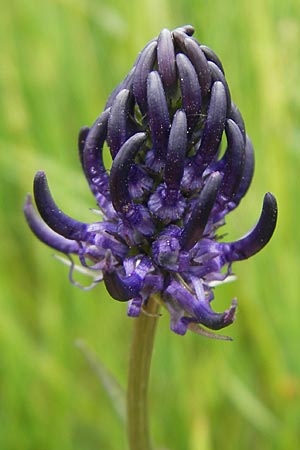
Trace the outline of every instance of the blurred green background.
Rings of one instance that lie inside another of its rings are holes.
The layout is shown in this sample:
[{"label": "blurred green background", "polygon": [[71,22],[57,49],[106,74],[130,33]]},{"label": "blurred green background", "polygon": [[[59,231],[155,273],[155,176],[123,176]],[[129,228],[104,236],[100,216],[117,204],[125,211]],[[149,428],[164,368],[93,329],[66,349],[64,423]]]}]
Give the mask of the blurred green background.
[{"label": "blurred green background", "polygon": [[2,4],[0,19],[0,168],[1,172],[0,325],[0,450],[126,450],[127,446],[123,424],[116,415],[105,390],[74,343],[79,337],[86,342],[125,387],[127,375],[128,353],[133,320],[126,317],[126,305],[110,300],[101,285],[86,293],[68,284],[67,268],[51,257],[53,252],[35,239],[23,220],[22,207],[26,193],[32,189],[32,180],[36,170],[45,169],[55,199],[65,212],[80,220],[93,220],[89,208],[95,205],[81,172],[77,154],[77,133],[82,124],[90,125],[102,109],[109,93],[130,69],[139,50],[164,27],[171,28],[190,23],[195,26],[197,39],[214,49],[223,62],[233,98],[241,110],[256,151],[256,170],[251,189],[239,208],[228,217],[226,229],[230,240],[241,236],[256,222],[264,193],[269,190],[277,196],[279,205],[279,222],[274,238],[265,250],[250,260],[234,265],[237,282],[216,289],[215,309],[220,311],[228,306],[232,297],[238,296],[239,308],[236,323],[225,332],[234,337],[234,342],[214,341],[188,333],[184,338],[169,332],[169,316],[165,313],[159,323],[151,375],[150,398],[152,431],[156,443],[171,450],[297,449],[300,441],[300,300],[298,292],[300,280],[299,182],[300,168],[300,6],[299,0],[210,0],[130,0],[46,0],[40,1],[10,0]]}]

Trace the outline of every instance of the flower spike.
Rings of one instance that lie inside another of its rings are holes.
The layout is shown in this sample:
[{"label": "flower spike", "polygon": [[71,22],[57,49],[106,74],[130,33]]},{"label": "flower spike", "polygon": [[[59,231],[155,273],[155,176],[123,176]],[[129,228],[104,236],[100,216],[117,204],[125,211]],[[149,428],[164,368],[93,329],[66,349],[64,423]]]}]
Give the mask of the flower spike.
[{"label": "flower spike", "polygon": [[[262,249],[270,239],[276,226],[277,208],[275,197],[268,192],[265,196],[260,218],[252,230],[238,241],[224,243],[219,229],[225,224],[226,215],[235,208],[244,197],[252,180],[254,168],[254,151],[240,111],[232,100],[222,63],[213,51],[193,38],[194,27],[187,25],[172,31],[164,29],[142,49],[129,73],[110,95],[105,108],[91,127],[82,127],[78,139],[79,156],[84,174],[95,197],[102,220],[88,224],[74,220],[59,209],[50,193],[45,173],[41,171],[36,174],[34,182],[34,195],[38,211],[32,205],[31,196],[27,197],[24,212],[29,227],[42,242],[67,255],[71,282],[80,285],[71,277],[75,266],[71,256],[76,254],[84,272],[92,277],[91,288],[103,279],[110,296],[119,301],[128,301],[127,316],[135,317],[141,314],[151,295],[157,295],[170,314],[170,329],[183,336],[188,330],[211,337],[230,339],[210,332],[206,329],[219,330],[234,322],[237,303],[235,298],[228,309],[220,313],[213,310],[214,290],[217,285],[232,280],[232,263],[250,257]],[[103,150],[106,146],[112,157],[111,169],[104,167]],[[228,147],[222,152],[225,139]]]}]

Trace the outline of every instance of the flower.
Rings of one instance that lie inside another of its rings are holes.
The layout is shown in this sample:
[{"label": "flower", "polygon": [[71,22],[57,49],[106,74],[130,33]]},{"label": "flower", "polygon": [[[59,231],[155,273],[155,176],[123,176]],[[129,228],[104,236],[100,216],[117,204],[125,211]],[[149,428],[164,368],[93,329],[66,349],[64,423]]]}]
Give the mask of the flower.
[{"label": "flower", "polygon": [[[52,248],[67,255],[78,255],[82,266],[95,274],[93,284],[103,280],[110,295],[116,300],[128,302],[128,316],[137,316],[151,295],[158,294],[170,313],[171,330],[184,336],[188,328],[198,332],[201,325],[214,330],[228,326],[235,319],[236,299],[223,314],[212,311],[213,287],[231,277],[232,262],[248,258],[263,248],[271,237],[276,226],[277,212],[276,200],[270,192],[265,195],[259,221],[248,234],[235,242],[222,242],[216,231],[225,224],[225,215],[236,208],[248,190],[254,170],[253,148],[239,110],[232,100],[221,62],[215,53],[192,37],[194,30],[192,26],[185,26],[171,32],[165,29],[142,50],[129,74],[110,95],[104,110],[90,128],[84,126],[79,132],[79,152],[83,171],[104,220],[91,223],[82,223],[67,216],[57,206],[50,193],[45,173],[39,170],[34,179],[34,195],[39,217],[28,195],[24,210],[28,224],[37,237]],[[103,148],[105,141],[110,150],[113,164],[109,173],[103,162]]]}]

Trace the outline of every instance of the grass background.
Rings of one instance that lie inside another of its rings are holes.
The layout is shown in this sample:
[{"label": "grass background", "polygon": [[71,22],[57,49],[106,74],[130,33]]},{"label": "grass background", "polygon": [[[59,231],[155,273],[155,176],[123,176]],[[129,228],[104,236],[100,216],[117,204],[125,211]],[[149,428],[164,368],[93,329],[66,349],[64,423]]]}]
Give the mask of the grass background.
[{"label": "grass background", "polygon": [[0,132],[1,210],[0,233],[0,448],[4,450],[126,450],[127,446],[123,425],[114,412],[106,392],[73,342],[82,337],[125,387],[132,319],[126,318],[126,305],[110,300],[101,285],[89,292],[83,292],[69,284],[65,267],[52,258],[52,252],[33,237],[22,216],[22,206],[26,193],[32,189],[32,180],[36,170],[45,169],[54,197],[65,212],[80,220],[91,220],[89,209],[95,205],[79,166],[76,144],[78,129],[85,124],[90,125],[102,109],[109,93],[128,71],[141,47],[164,27],[173,28],[191,22],[196,28],[196,38],[215,50],[223,62],[233,98],[241,110],[256,150],[256,170],[251,189],[239,208],[228,217],[226,230],[231,240],[241,236],[254,224],[259,214],[264,193],[269,190],[277,196],[279,205],[279,222],[274,238],[264,251],[250,260],[235,265],[238,281],[216,289],[215,310],[224,310],[234,295],[240,299],[237,321],[227,332],[235,339],[233,343],[213,341],[189,333],[183,338],[169,332],[169,318],[165,313],[159,324],[152,369],[150,397],[152,427],[155,443],[172,450],[297,449],[300,441],[300,301],[299,296],[300,264],[299,198],[300,150],[300,6],[299,0],[210,0],[138,0],[46,0],[40,1],[9,0],[0,9]]}]

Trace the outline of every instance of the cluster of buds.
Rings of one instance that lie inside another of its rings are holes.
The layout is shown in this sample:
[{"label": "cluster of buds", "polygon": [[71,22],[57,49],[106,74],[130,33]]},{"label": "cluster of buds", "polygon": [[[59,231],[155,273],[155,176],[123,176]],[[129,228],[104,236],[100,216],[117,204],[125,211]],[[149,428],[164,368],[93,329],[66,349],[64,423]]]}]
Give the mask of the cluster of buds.
[{"label": "cluster of buds", "polygon": [[[171,330],[183,336],[188,329],[197,330],[203,326],[215,330],[228,326],[235,319],[236,299],[224,313],[216,313],[211,307],[214,286],[232,277],[232,262],[248,258],[264,247],[271,237],[275,228],[277,216],[276,200],[270,192],[265,195],[260,218],[251,231],[239,240],[232,242],[222,242],[216,231],[225,224],[225,215],[236,208],[248,190],[254,170],[253,148],[239,110],[232,100],[221,62],[212,50],[192,37],[194,30],[192,26],[185,26],[172,31],[165,29],[140,52],[130,72],[111,94],[103,111],[90,128],[84,126],[79,132],[79,152],[82,169],[102,215],[102,220],[91,223],[82,223],[67,216],[58,208],[50,193],[45,173],[39,170],[34,179],[34,196],[39,215],[28,195],[24,210],[28,224],[37,237],[52,248],[67,255],[78,255],[81,265],[95,274],[93,284],[103,280],[111,297],[120,301],[128,301],[128,316],[139,316],[150,296],[157,295],[170,314]],[[107,170],[103,161],[103,148],[106,142],[112,158],[111,170]]]}]

